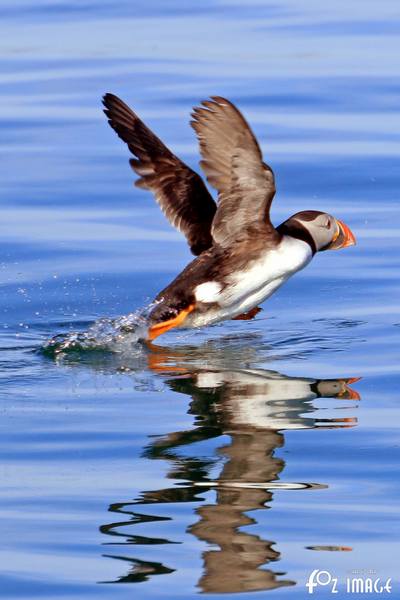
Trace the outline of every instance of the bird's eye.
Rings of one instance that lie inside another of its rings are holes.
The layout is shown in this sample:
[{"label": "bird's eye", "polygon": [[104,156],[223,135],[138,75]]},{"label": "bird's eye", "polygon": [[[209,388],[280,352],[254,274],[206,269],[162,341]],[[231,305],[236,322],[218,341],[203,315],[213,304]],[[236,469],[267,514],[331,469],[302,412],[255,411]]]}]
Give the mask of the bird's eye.
[{"label": "bird's eye", "polygon": [[330,229],[331,225],[331,221],[332,220],[328,219],[325,224],[325,227],[328,229]]}]

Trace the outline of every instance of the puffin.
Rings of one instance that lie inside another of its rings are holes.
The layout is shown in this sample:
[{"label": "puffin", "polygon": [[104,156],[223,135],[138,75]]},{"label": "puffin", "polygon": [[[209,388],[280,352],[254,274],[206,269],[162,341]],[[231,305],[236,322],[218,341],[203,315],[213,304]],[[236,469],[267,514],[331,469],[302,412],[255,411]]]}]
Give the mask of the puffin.
[{"label": "puffin", "polygon": [[270,166],[264,162],[259,144],[244,116],[232,102],[220,96],[213,96],[193,109],[191,125],[197,135],[202,159],[200,165],[210,185],[217,190],[218,197],[216,203],[202,178],[171,151],[120,98],[108,92],[103,97],[104,111],[112,128],[127,145],[133,156],[129,161],[132,169],[138,176],[134,184],[139,188],[151,191],[164,214],[173,226],[183,233],[195,258],[175,279],[156,296],[148,315],[146,341],[151,341],[173,328],[198,328],[229,319],[246,320],[254,318],[261,310],[259,306],[292,276],[309,264],[317,252],[344,248],[355,244],[355,236],[347,225],[330,214],[316,210],[299,211],[275,228],[270,218],[270,207],[276,191],[274,174]]}]

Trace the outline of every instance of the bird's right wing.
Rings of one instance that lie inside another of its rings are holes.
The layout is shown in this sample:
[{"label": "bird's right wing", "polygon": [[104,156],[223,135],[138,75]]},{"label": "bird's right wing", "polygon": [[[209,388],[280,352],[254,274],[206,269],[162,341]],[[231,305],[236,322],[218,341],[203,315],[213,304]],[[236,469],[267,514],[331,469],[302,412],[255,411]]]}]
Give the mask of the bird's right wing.
[{"label": "bird's right wing", "polygon": [[121,139],[125,142],[136,159],[131,159],[130,163],[133,169],[140,177],[135,183],[136,186],[152,191],[160,207],[173,226],[182,232],[186,237],[193,254],[197,255],[212,246],[211,226],[216,210],[216,205],[200,176],[192,170],[170,151],[161,141],[139,118],[128,106],[115,95],[108,93],[103,98],[104,110],[110,125]]}]

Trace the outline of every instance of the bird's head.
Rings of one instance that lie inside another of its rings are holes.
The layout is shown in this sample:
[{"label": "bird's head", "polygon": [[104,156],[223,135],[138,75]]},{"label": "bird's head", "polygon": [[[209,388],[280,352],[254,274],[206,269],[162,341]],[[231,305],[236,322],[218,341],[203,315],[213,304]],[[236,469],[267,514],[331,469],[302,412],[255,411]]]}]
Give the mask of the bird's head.
[{"label": "bird's head", "polygon": [[307,241],[314,246],[314,251],[333,250],[344,248],[355,244],[356,240],[354,235],[350,229],[346,224],[327,213],[311,210],[307,210],[299,212],[292,216],[277,229],[284,233],[291,234]]},{"label": "bird's head", "polygon": [[331,397],[355,400],[360,400],[360,394],[348,385],[357,382],[362,378],[358,377],[349,378],[320,380],[316,381],[315,390],[319,397]]}]

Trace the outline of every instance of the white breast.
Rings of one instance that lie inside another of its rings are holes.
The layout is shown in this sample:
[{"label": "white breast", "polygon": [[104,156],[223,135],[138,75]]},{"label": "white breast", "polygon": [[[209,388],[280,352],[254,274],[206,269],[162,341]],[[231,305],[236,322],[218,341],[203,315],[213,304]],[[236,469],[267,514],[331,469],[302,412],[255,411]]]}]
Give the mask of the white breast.
[{"label": "white breast", "polygon": [[254,262],[241,272],[233,273],[230,277],[231,286],[224,300],[229,304],[232,300],[236,302],[251,296],[257,295],[259,303],[270,296],[277,288],[296,272],[303,268],[310,262],[312,255],[310,246],[305,242],[285,235],[276,250],[269,250],[258,260]]},{"label": "white breast", "polygon": [[231,318],[252,309],[270,296],[288,279],[295,273],[305,267],[312,258],[312,252],[310,246],[305,242],[285,235],[275,250],[267,250],[263,256],[249,264],[241,271],[232,273],[227,279],[227,285],[221,289],[213,282],[206,282],[196,288],[196,298],[203,302],[217,302],[220,308],[201,315],[197,315],[190,319],[191,323],[185,321],[185,326],[200,326]]}]

